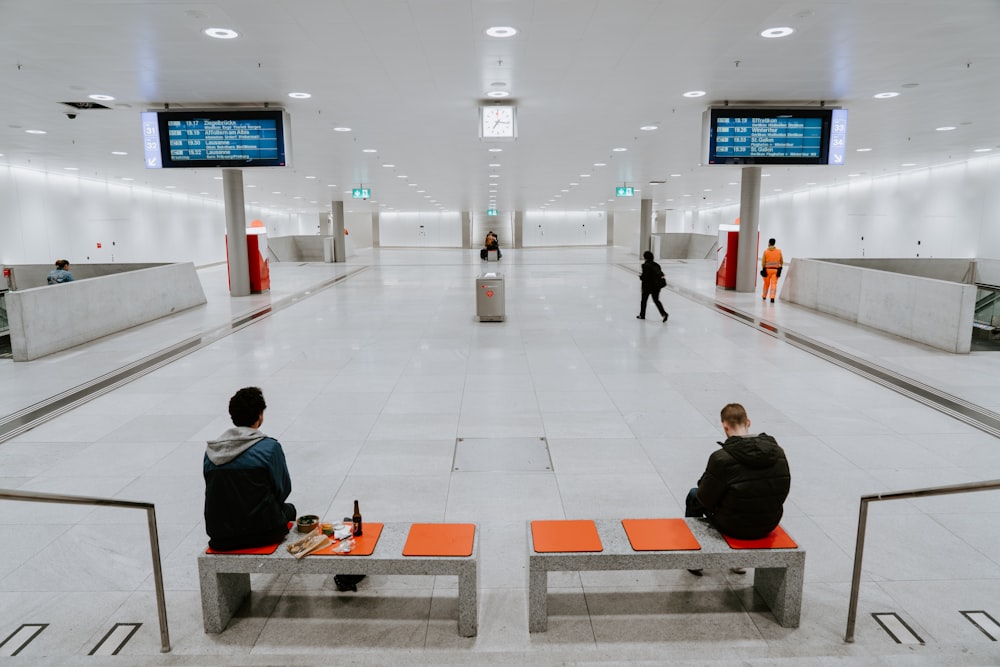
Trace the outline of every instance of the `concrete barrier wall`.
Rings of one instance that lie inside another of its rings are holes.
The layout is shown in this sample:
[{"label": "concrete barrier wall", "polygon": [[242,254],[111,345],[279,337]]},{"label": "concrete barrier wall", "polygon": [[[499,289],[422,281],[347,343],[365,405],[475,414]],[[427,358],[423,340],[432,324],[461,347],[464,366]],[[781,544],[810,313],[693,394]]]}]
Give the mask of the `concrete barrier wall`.
[{"label": "concrete barrier wall", "polygon": [[[76,281],[148,268],[168,265],[165,263],[99,263],[75,264],[71,262],[70,270]],[[29,264],[5,265],[12,270],[17,290],[23,290],[47,285],[47,275],[55,268],[54,264]]]},{"label": "concrete barrier wall", "polygon": [[975,266],[975,260],[964,258],[831,258],[824,261],[883,271],[961,283],[969,283],[974,282]]},{"label": "concrete barrier wall", "polygon": [[[324,251],[324,244],[333,237],[327,236],[301,236],[268,237],[268,245],[270,250],[279,262],[322,262],[327,261]],[[353,254],[352,247],[348,245],[350,236],[345,241],[346,254],[349,256]]]},{"label": "concrete barrier wall", "polygon": [[976,269],[975,282],[995,286],[1000,286],[1000,260],[992,259],[976,259]]},{"label": "concrete barrier wall", "polygon": [[859,267],[820,259],[792,259],[781,292],[781,299],[954,353],[970,352],[976,291],[975,285],[952,282]]},{"label": "concrete barrier wall", "polygon": [[8,292],[5,296],[14,361],[32,360],[205,303],[206,297],[192,263],[164,265],[57,285]]},{"label": "concrete barrier wall", "polygon": [[699,259],[714,258],[718,240],[717,236],[689,233],[652,233],[654,255],[661,259]]}]

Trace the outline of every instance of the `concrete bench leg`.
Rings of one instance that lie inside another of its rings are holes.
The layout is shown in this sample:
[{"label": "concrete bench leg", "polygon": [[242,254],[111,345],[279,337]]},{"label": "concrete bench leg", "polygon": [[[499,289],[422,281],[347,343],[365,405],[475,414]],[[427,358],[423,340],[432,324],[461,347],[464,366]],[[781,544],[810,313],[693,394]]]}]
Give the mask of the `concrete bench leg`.
[{"label": "concrete bench leg", "polygon": [[477,635],[478,627],[478,603],[477,599],[478,589],[478,570],[475,562],[470,562],[458,575],[458,621],[459,635],[465,637],[473,637]]},{"label": "concrete bench leg", "polygon": [[804,567],[789,567],[787,568],[755,568],[754,587],[768,605],[779,624],[783,627],[798,628],[800,622],[801,602],[804,580]]},{"label": "concrete bench leg", "polygon": [[206,633],[220,633],[224,631],[233,615],[250,593],[250,575],[242,573],[224,573],[200,572],[200,581],[204,628]]},{"label": "concrete bench leg", "polygon": [[528,622],[529,632],[547,632],[547,571],[532,567],[529,561],[528,602],[529,615]]}]

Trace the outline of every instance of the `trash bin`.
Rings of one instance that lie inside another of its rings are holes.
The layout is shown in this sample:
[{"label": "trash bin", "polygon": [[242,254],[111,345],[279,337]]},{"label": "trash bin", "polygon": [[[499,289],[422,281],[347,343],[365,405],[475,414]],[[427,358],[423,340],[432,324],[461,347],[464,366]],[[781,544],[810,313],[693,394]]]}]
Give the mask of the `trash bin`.
[{"label": "trash bin", "polygon": [[486,272],[476,278],[476,297],[477,315],[480,322],[487,321],[505,321],[505,300],[503,275],[495,272]]}]

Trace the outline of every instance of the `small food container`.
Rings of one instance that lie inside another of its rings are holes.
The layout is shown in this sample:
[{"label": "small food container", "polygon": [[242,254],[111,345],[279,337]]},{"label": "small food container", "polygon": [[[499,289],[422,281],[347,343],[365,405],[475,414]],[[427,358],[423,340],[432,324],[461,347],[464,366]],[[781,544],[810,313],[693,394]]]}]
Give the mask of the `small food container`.
[{"label": "small food container", "polygon": [[310,532],[320,524],[318,515],[303,515],[297,519],[297,530],[301,533],[306,533]]}]

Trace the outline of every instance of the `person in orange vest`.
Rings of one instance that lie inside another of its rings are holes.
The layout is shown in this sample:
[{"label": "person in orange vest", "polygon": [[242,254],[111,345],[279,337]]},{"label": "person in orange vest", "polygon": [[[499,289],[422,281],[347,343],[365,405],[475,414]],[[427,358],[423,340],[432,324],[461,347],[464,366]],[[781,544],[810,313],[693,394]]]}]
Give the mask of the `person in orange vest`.
[{"label": "person in orange vest", "polygon": [[778,280],[780,276],[783,265],[783,258],[781,250],[775,247],[776,239],[770,238],[768,242],[768,247],[764,252],[762,258],[762,268],[760,274],[764,279],[762,299],[766,300],[769,296],[771,304],[775,302]]}]

